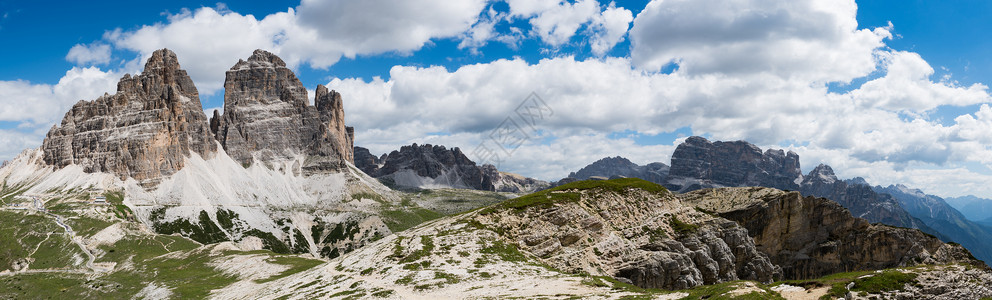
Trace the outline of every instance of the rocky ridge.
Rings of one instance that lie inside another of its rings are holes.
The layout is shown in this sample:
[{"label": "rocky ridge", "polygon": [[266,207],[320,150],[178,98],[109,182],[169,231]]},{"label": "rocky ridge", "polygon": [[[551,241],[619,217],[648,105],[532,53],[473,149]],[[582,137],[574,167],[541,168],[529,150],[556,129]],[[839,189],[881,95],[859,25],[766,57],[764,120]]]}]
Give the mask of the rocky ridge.
[{"label": "rocky ridge", "polygon": [[[868,223],[852,216],[845,209],[832,201],[769,188],[731,188],[711,189],[676,195],[650,183],[633,178],[602,181],[581,181],[510,200],[491,207],[441,219],[389,236],[317,268],[268,283],[243,283],[217,291],[223,297],[242,295],[275,298],[283,296],[345,294],[367,295],[385,291],[397,298],[424,297],[513,297],[536,298],[585,297],[612,299],[628,297],[675,298],[728,296],[730,292],[698,296],[697,289],[654,293],[629,289],[629,285],[674,289],[712,284],[758,298],[773,297],[775,288],[761,283],[779,279],[807,279],[832,270],[851,271],[862,270],[858,278],[870,277],[875,267],[928,268],[927,263],[943,268],[964,268],[959,277],[980,284],[991,283],[987,266],[971,258],[965,248],[947,244],[915,230]],[[919,295],[938,298],[953,295],[989,295],[989,291],[979,288],[947,289],[958,283],[940,283],[921,275]],[[821,296],[828,288],[816,288]],[[307,284],[316,280],[327,284]]]},{"label": "rocky ridge", "polygon": [[378,157],[371,154],[367,148],[355,147],[356,166],[367,174],[395,186],[407,188],[456,188],[515,193],[532,191],[549,186],[547,182],[499,171],[492,165],[478,165],[470,159],[457,147],[449,149],[443,146],[427,144],[421,145],[414,143]]},{"label": "rocky ridge", "polygon": [[701,137],[692,136],[688,138],[676,148],[672,156],[670,169],[666,186],[674,191],[683,192],[705,188],[743,186],[762,186],[788,190],[796,190],[803,177],[800,167],[798,154],[788,151],[767,149],[763,154],[760,148],[744,141],[722,142],[723,141],[711,142]]},{"label": "rocky ridge", "polygon": [[122,179],[133,178],[139,181],[146,187],[152,187],[164,178],[183,168],[184,158],[193,153],[208,158],[217,150],[198,96],[197,90],[187,73],[181,67],[175,54],[166,48],[154,52],[147,61],[142,73],[134,76],[126,75],[119,81],[115,95],[105,95],[93,101],[80,101],[67,112],[60,126],[52,126],[41,147],[45,164],[60,168],[74,164],[82,166],[87,173],[105,172],[117,175]]},{"label": "rocky ridge", "polygon": [[854,270],[871,270],[925,264],[941,264],[959,262],[985,267],[984,263],[976,259],[964,248],[959,245],[946,244],[934,237],[915,229],[900,228],[882,224],[872,224],[863,219],[854,217],[838,203],[827,199],[809,196],[804,197],[798,192],[788,192],[767,188],[752,187],[742,188],[709,189],[678,195],[682,201],[738,223],[745,227],[761,252],[768,254],[774,264],[782,267],[783,277],[793,279],[805,279]]},{"label": "rocky ridge", "polygon": [[935,235],[941,234],[907,212],[894,197],[888,194],[876,192],[868,185],[839,180],[830,166],[820,164],[809,173],[804,179],[799,190],[804,195],[826,198],[835,201],[849,210],[852,215],[874,222],[909,228],[916,228]]},{"label": "rocky ridge", "polygon": [[654,183],[663,184],[666,182],[670,167],[664,163],[656,162],[641,166],[636,164],[625,158],[617,156],[615,157],[608,157],[598,160],[575,172],[571,172],[567,177],[560,180],[555,184],[556,186],[571,182],[589,179],[594,177],[613,178],[640,178]]},{"label": "rocky ridge", "polygon": [[960,212],[951,206],[941,198],[933,195],[929,195],[918,189],[912,189],[900,184],[886,187],[876,186],[871,189],[881,194],[890,195],[911,215],[946,236],[946,240],[959,243],[967,248],[977,257],[987,262],[992,261],[992,244],[987,243],[992,239],[992,228],[988,228],[968,219]]}]

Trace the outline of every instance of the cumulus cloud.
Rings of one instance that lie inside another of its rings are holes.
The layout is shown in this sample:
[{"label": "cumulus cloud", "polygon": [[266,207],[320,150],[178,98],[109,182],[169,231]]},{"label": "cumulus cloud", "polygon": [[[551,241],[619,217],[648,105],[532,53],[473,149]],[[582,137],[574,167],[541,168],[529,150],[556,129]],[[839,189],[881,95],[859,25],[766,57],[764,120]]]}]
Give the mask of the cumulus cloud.
[{"label": "cumulus cloud", "polygon": [[736,76],[757,73],[767,73],[785,77],[795,77],[812,82],[846,82],[866,75],[875,70],[873,50],[883,47],[883,40],[892,36],[888,28],[859,29],[855,16],[858,8],[854,0],[804,0],[796,1],[742,0],[724,1],[720,0],[676,1],[653,0],[639,13],[630,32],[632,46],[631,56],[638,67],[647,70],[657,70],[670,63],[678,64],[680,71],[689,74],[726,74]]},{"label": "cumulus cloud", "polygon": [[367,1],[305,0],[296,8],[258,18],[233,12],[221,7],[216,8],[205,7],[168,16],[167,22],[144,26],[132,31],[116,30],[106,33],[103,38],[116,47],[137,52],[145,59],[155,50],[167,47],[177,53],[183,66],[198,85],[201,93],[212,94],[222,88],[225,71],[235,64],[239,57],[247,58],[254,49],[267,49],[281,56],[292,69],[304,62],[315,68],[325,68],[339,61],[341,57],[353,58],[359,55],[371,55],[389,52],[408,53],[420,49],[434,39],[460,36],[475,24],[486,3],[482,0],[461,1],[421,0],[409,1],[383,0]]},{"label": "cumulus cloud", "polygon": [[599,15],[594,17],[591,26],[592,35],[590,41],[590,45],[592,52],[596,55],[601,56],[613,48],[618,43],[622,41],[628,30],[630,24],[633,20],[633,16],[631,11],[621,7],[616,7],[612,1],[607,8]]},{"label": "cumulus cloud", "polygon": [[12,81],[0,81],[0,121],[17,122],[23,122],[22,127],[47,126],[61,119],[62,115],[74,104],[81,100],[92,100],[108,92],[116,91],[116,82],[123,73],[106,72],[94,67],[72,67],[55,85],[41,84],[33,84],[24,80]]},{"label": "cumulus cloud", "polygon": [[72,67],[55,85],[43,84],[34,84],[24,80],[10,81],[0,81],[0,121],[18,124],[13,128],[0,129],[0,159],[10,159],[25,149],[39,146],[50,126],[58,123],[69,108],[80,100],[92,100],[102,95],[116,90],[116,83],[123,73],[103,71],[95,67]]},{"label": "cumulus cloud", "polygon": [[89,45],[79,44],[72,47],[66,56],[66,60],[74,63],[78,65],[100,65],[109,63],[111,56],[111,49],[110,45],[99,43],[94,43]]}]

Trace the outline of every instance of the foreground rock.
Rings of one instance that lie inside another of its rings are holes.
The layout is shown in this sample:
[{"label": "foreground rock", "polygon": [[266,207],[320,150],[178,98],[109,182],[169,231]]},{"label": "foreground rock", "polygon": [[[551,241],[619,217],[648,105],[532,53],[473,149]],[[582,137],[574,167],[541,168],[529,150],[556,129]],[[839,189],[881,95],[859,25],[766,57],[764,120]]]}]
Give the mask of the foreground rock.
[{"label": "foreground rock", "polygon": [[101,172],[114,174],[123,179],[134,178],[146,187],[154,186],[164,177],[171,175],[184,167],[184,157],[194,153],[209,158],[216,149],[195,86],[185,70],[181,68],[175,53],[165,48],[154,52],[148,60],[142,73],[136,76],[126,75],[119,81],[115,95],[105,95],[93,101],[80,101],[67,112],[60,126],[53,127],[47,135],[41,147],[45,164],[60,168],[72,165],[82,166],[87,173]]},{"label": "foreground rock", "polygon": [[863,219],[852,217],[848,210],[833,201],[814,197],[803,197],[797,192],[788,192],[766,188],[728,188],[702,190],[678,196],[685,202],[738,223],[745,227],[761,252],[768,254],[774,264],[780,266],[785,279],[809,279],[829,274],[854,270],[867,270],[926,264],[964,263],[985,268],[985,264],[971,256],[969,252],[959,245],[945,244],[938,239],[915,229],[899,228],[881,224],[871,224]]}]

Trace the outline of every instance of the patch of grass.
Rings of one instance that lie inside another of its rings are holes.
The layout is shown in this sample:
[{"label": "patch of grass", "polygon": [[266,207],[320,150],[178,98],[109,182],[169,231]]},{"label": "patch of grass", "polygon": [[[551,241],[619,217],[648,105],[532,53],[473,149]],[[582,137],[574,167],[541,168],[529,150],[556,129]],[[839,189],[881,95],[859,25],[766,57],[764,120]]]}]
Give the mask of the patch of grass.
[{"label": "patch of grass", "polygon": [[315,267],[324,263],[323,261],[312,259],[296,256],[276,256],[266,259],[266,262],[276,264],[287,266],[290,266],[290,268],[278,274],[268,278],[254,281],[258,283],[263,283],[277,280]]},{"label": "patch of grass", "polygon": [[395,210],[387,210],[380,212],[380,216],[389,229],[394,232],[400,232],[413,227],[422,223],[443,217],[443,214],[426,209],[417,207],[412,207],[410,208],[403,208]]},{"label": "patch of grass", "polygon": [[416,261],[422,258],[431,254],[434,249],[434,245],[433,240],[430,236],[421,236],[421,242],[422,246],[421,249],[416,250],[399,261],[402,263],[406,263]]},{"label": "patch of grass", "polygon": [[182,218],[169,222],[163,221],[166,208],[163,207],[152,211],[149,218],[153,225],[154,230],[159,233],[166,234],[179,234],[190,238],[196,241],[204,244],[208,244],[228,241],[228,237],[209,217],[206,211],[200,211],[198,222],[194,224],[187,220]]},{"label": "patch of grass", "polygon": [[377,202],[381,203],[385,203],[386,201],[381,195],[373,193],[365,192],[361,192],[359,193],[355,193],[351,195],[352,199],[357,201],[363,199],[370,199]]},{"label": "patch of grass", "polygon": [[676,234],[682,235],[692,233],[699,229],[699,225],[691,224],[683,222],[676,217],[677,216],[672,216],[669,223],[672,228]]},{"label": "patch of grass", "polygon": [[712,299],[716,300],[733,299],[765,299],[786,300],[780,294],[771,290],[766,286],[756,283],[757,287],[762,289],[764,292],[752,292],[744,295],[732,296],[727,293],[735,290],[746,281],[733,281],[709,285],[703,285],[681,291],[689,294],[688,296],[681,298],[682,300],[697,299]]},{"label": "patch of grass", "polygon": [[907,284],[915,282],[917,274],[909,273],[904,273],[897,270],[887,270],[870,277],[856,279],[854,282],[853,291],[861,291],[871,293],[877,293],[900,290]]},{"label": "patch of grass", "polygon": [[77,233],[75,234],[86,237],[90,237],[100,231],[113,224],[114,223],[104,220],[87,217],[79,217],[75,218],[69,218],[64,221]]},{"label": "patch of grass", "polygon": [[101,257],[97,259],[97,262],[113,262],[122,263],[129,259],[135,262],[141,262],[170,252],[179,251],[186,251],[194,249],[200,246],[200,244],[180,236],[171,236],[157,235],[155,236],[127,236],[112,245],[102,245],[98,248],[103,250],[105,254]]},{"label": "patch of grass", "polygon": [[504,243],[501,241],[497,240],[492,242],[489,246],[485,247],[480,250],[480,253],[485,254],[494,254],[498,256],[501,260],[511,262],[520,262],[527,261],[527,257],[521,252],[519,250],[515,245]]},{"label": "patch of grass", "polygon": [[394,290],[379,290],[381,291],[376,291],[371,294],[371,296],[379,298],[387,298],[393,295],[394,294]]},{"label": "patch of grass", "polygon": [[[598,190],[609,191],[617,193],[625,194],[632,189],[638,189],[654,193],[663,193],[668,191],[663,186],[637,178],[620,178],[609,180],[590,180],[578,181],[512,199],[507,200],[496,206],[517,209],[522,209],[534,206],[546,206],[556,203],[574,202],[580,200],[580,194],[573,191],[590,190]],[[486,209],[479,213],[486,214],[491,213],[492,209]]]},{"label": "patch of grass", "polygon": [[[67,267],[71,265],[72,251],[79,251],[78,247],[66,238],[63,229],[47,216],[32,212],[13,212],[0,210],[0,272],[9,268],[13,262],[32,257],[44,259],[41,263],[37,261],[29,266],[34,269],[53,267]],[[32,255],[33,249],[39,249],[40,254],[36,252]],[[54,255],[51,257],[41,257],[41,255]],[[63,249],[70,253],[62,253]]]}]

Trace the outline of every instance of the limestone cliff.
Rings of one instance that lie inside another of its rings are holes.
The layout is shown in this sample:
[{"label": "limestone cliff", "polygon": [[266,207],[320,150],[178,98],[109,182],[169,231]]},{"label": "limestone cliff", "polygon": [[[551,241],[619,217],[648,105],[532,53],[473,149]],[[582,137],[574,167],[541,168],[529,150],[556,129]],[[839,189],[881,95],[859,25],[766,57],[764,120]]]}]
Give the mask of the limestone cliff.
[{"label": "limestone cliff", "polygon": [[114,95],[105,95],[93,101],[80,101],[67,112],[60,126],[53,127],[47,135],[41,148],[44,153],[44,162],[57,168],[73,164],[82,166],[86,172],[105,172],[114,174],[123,179],[130,177],[137,180],[147,187],[156,185],[163,177],[171,175],[183,167],[185,157],[193,153],[208,157],[216,150],[216,145],[211,136],[206,117],[202,109],[197,90],[187,73],[181,68],[175,53],[165,48],[154,52],[147,61],[142,73],[136,76],[126,75],[119,81],[117,91]]},{"label": "limestone cliff", "polygon": [[823,198],[801,196],[798,192],[789,192],[767,188],[738,188],[708,189],[679,195],[682,201],[736,222],[745,227],[759,250],[769,255],[774,264],[782,267],[783,276],[788,279],[807,279],[845,271],[880,269],[921,264],[965,263],[985,267],[984,263],[976,259],[965,249],[959,245],[945,244],[935,237],[915,229],[901,228],[880,224],[871,224],[863,219],[852,217],[848,211],[837,203]]},{"label": "limestone cliff", "polygon": [[345,126],[342,100],[339,94],[321,85],[316,90],[316,106],[310,106],[306,89],[295,75],[278,56],[263,50],[256,50],[248,60],[240,60],[226,73],[224,112],[218,123],[216,137],[230,156],[243,164],[248,165],[258,161],[267,162],[294,159],[301,156],[306,158],[303,168],[311,172],[322,170],[335,170],[343,168],[345,162],[353,162],[353,129]]}]

